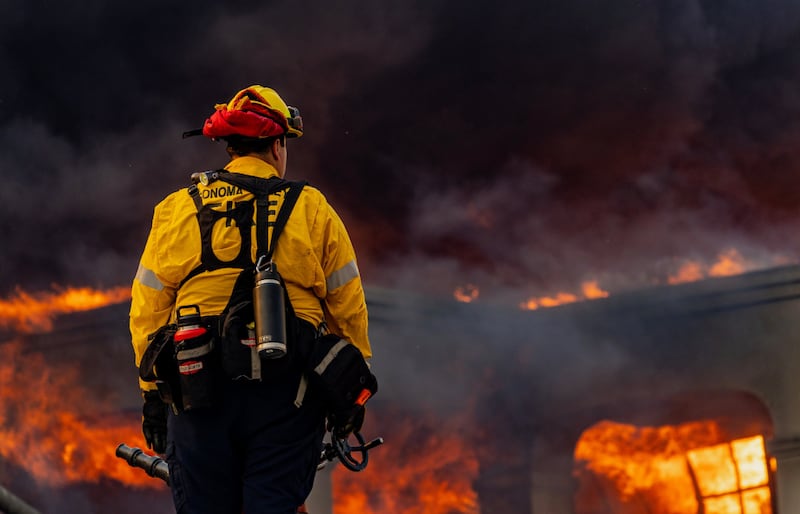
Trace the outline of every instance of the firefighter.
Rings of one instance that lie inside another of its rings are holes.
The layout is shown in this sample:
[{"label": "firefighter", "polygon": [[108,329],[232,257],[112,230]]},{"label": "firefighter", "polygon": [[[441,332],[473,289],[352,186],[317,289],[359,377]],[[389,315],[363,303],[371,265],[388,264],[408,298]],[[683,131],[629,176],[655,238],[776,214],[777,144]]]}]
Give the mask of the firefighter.
[{"label": "firefighter", "polygon": [[[321,341],[341,341],[365,363],[371,357],[366,303],[353,246],[343,223],[321,192],[310,185],[285,182],[289,141],[304,134],[299,110],[288,106],[275,90],[255,84],[238,92],[228,103],[218,104],[201,129],[185,133],[225,142],[230,160],[222,171],[195,175],[195,183],[169,195],[156,206],[150,231],[132,287],[130,329],[144,403],[142,428],[148,447],[167,456],[174,504],[178,513],[295,513],[311,491],[326,428],[340,439],[360,430],[364,415],[363,398],[355,404],[349,391],[345,404],[333,402],[309,377],[325,356],[308,365]],[[264,359],[254,335],[253,276],[258,254],[268,252],[285,289],[289,349],[285,355]],[[360,379],[367,397],[378,388],[373,374],[361,372]],[[289,214],[276,241],[272,241],[285,205]],[[248,180],[269,185],[268,192],[247,187]],[[328,361],[338,350],[327,353]],[[194,346],[180,346],[194,340]]]}]

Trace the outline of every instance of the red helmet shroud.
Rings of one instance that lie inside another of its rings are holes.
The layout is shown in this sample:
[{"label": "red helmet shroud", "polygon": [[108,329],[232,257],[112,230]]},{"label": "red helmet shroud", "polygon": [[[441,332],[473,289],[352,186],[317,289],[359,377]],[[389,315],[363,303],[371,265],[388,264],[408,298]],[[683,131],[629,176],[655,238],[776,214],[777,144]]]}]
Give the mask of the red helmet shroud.
[{"label": "red helmet shroud", "polygon": [[230,110],[225,106],[213,113],[205,122],[202,130],[204,136],[214,139],[229,137],[235,135],[252,138],[265,138],[279,136],[287,132],[288,128],[285,117],[279,113],[254,103],[250,103],[247,110],[242,109]]},{"label": "red helmet shroud", "polygon": [[258,85],[254,85],[240,91],[226,104],[215,104],[215,111],[206,121],[202,129],[202,134],[213,139],[219,139],[235,136],[250,138],[267,138],[279,136],[285,134],[289,137],[299,137],[302,133],[302,120],[297,109],[288,107],[278,94],[273,89]]}]

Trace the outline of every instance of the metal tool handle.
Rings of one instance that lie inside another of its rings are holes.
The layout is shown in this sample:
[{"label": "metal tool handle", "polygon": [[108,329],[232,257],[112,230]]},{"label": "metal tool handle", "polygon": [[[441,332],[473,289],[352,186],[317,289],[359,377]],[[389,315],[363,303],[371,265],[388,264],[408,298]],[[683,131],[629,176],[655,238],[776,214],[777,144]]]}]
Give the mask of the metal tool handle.
[{"label": "metal tool handle", "polygon": [[118,446],[116,450],[116,456],[126,461],[130,466],[141,468],[150,476],[159,478],[169,485],[170,481],[169,470],[167,462],[160,458],[146,454],[141,449],[128,446],[123,443]]},{"label": "metal tool handle", "polygon": [[[355,472],[362,471],[368,465],[368,451],[384,443],[383,437],[378,437],[367,443],[364,438],[360,433],[356,432],[354,435],[359,444],[358,446],[350,446],[348,439],[333,439],[324,446],[318,467],[320,469],[325,466],[327,461],[332,461],[338,458],[341,463],[348,469]],[[361,454],[359,459],[353,454]]]}]

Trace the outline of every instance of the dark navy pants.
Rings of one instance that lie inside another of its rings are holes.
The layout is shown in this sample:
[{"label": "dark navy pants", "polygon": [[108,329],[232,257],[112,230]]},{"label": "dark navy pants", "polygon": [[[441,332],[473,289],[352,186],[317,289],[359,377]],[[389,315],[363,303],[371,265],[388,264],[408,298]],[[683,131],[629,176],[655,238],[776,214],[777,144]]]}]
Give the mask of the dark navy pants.
[{"label": "dark navy pants", "polygon": [[294,405],[300,378],[274,383],[247,381],[230,381],[222,385],[224,391],[222,405],[209,409],[199,409],[169,415],[167,459],[174,502],[177,514],[294,514],[310,493],[321,451],[324,432],[324,413],[319,399],[309,390],[300,409]]}]

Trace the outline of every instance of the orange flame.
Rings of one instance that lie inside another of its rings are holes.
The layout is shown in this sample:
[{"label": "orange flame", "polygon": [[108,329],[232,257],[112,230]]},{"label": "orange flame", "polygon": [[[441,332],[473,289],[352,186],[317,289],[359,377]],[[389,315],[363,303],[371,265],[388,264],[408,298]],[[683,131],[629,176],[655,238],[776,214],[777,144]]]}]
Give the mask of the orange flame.
[{"label": "orange flame", "polygon": [[108,305],[125,301],[130,298],[130,287],[119,287],[103,290],[98,290],[86,287],[75,288],[68,287],[49,292],[31,294],[19,289],[8,299],[0,299],[0,329],[12,329],[22,332],[48,331],[52,329],[52,322],[56,315],[73,312],[91,310]]},{"label": "orange flame", "polygon": [[576,294],[561,292],[553,296],[533,297],[520,304],[520,308],[526,310],[533,310],[561,305],[576,302],[580,300],[596,299],[609,296],[609,293],[600,288],[597,281],[588,281],[583,283],[581,287],[582,291],[581,297]]},{"label": "orange flame", "polygon": [[704,273],[700,263],[692,261],[684,263],[675,274],[669,276],[667,280],[668,284],[675,284],[693,282],[700,280],[704,278]]},{"label": "orange flame", "polygon": [[333,514],[420,514],[480,514],[477,495],[471,486],[478,474],[478,457],[465,440],[456,435],[463,432],[458,422],[450,421],[445,423],[413,424],[408,416],[386,416],[393,419],[391,430],[387,435],[391,443],[375,449],[368,466],[363,472],[355,474],[339,467],[332,474],[334,505]]},{"label": "orange flame", "polygon": [[[736,275],[762,267],[758,263],[745,259],[738,250],[731,248],[723,251],[719,253],[716,260],[708,266],[700,261],[685,261],[674,274],[669,276],[667,280],[668,284],[677,284],[695,281],[710,277],[720,277]],[[788,261],[784,257],[779,256],[773,259],[772,265],[784,264]]]},{"label": "orange flame", "polygon": [[[132,486],[163,487],[162,483],[131,467],[113,454],[120,442],[145,448],[138,419],[123,419],[118,415],[105,415],[96,420],[98,405],[91,405],[92,394],[82,387],[74,370],[54,369],[46,364],[41,354],[24,354],[18,341],[0,345],[0,460],[11,462],[30,473],[37,481],[54,486],[78,482],[96,483],[102,478],[109,478]],[[91,408],[92,412],[80,411]]]},{"label": "orange flame", "polygon": [[465,303],[470,303],[475,300],[479,297],[479,289],[475,285],[471,284],[464,285],[466,286],[456,288],[453,294],[455,299],[460,302]]},{"label": "orange flame", "polygon": [[717,261],[709,268],[709,275],[713,277],[728,276],[740,274],[746,271],[750,266],[739,253],[736,249],[729,249],[720,254]]},{"label": "orange flame", "polygon": [[[736,248],[724,249],[718,254],[716,260],[710,264],[697,260],[684,260],[675,272],[669,275],[664,279],[658,279],[656,283],[666,283],[672,285],[697,281],[712,277],[720,277],[736,275],[768,266],[784,265],[795,261],[783,255],[774,255],[770,258],[759,262],[746,259]],[[581,293],[565,292],[560,292],[547,296],[534,296],[520,303],[519,308],[525,310],[533,310],[557,306],[585,300],[590,300],[608,297],[610,293],[600,288],[598,280],[589,280],[581,283]],[[453,296],[458,302],[469,303],[476,301],[479,296],[479,288],[471,283],[454,289]]]},{"label": "orange flame", "polygon": [[605,291],[600,288],[597,281],[587,281],[582,284],[582,289],[584,298],[589,299],[595,299],[608,297],[609,293]]},{"label": "orange flame", "polygon": [[593,512],[594,504],[615,501],[624,504],[646,504],[652,514],[697,514],[701,503],[705,514],[771,514],[771,506],[768,469],[764,441],[761,435],[729,441],[715,421],[700,421],[674,426],[652,427],[637,427],[604,421],[585,431],[575,449],[576,468],[575,475],[581,480],[576,500],[576,513]]},{"label": "orange flame", "polygon": [[[675,273],[667,277],[666,283],[672,285],[697,281],[711,277],[719,277],[736,275],[763,267],[758,263],[745,259],[738,250],[732,248],[722,251],[714,262],[709,265],[693,260],[683,262]],[[550,307],[586,300],[608,297],[609,293],[599,287],[597,280],[583,282],[581,287],[582,293],[578,294],[564,292],[560,292],[553,296],[532,297],[519,305],[520,309],[529,310]],[[786,264],[792,260],[778,254],[771,259],[770,265],[777,265]]]}]

